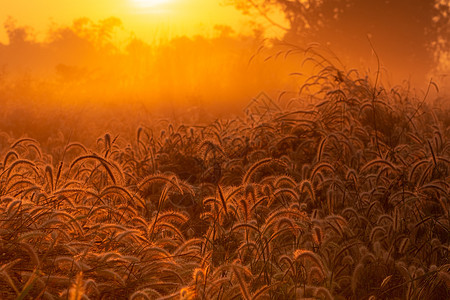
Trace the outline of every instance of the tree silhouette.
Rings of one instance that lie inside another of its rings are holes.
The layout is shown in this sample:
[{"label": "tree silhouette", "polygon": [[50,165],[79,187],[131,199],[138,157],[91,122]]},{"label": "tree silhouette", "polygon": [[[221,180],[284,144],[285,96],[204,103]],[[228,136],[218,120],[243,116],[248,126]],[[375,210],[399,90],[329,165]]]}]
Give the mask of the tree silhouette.
[{"label": "tree silhouette", "polygon": [[289,26],[285,27],[286,33],[284,37],[285,41],[306,43],[315,42],[330,46],[332,50],[341,55],[358,58],[369,52],[368,36],[370,37],[377,52],[388,68],[412,69],[416,72],[428,73],[438,63],[440,54],[449,51],[450,21],[450,0],[383,0],[373,1],[351,0],[231,0],[237,8],[246,13],[257,13],[263,16],[276,26],[283,27],[271,18],[272,12],[278,10],[283,13]]}]

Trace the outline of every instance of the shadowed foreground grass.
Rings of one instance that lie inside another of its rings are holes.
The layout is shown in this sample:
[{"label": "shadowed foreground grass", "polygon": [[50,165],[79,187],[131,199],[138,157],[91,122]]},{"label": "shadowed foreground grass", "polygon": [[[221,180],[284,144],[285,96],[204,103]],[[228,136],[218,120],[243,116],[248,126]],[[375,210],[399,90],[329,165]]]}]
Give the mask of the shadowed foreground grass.
[{"label": "shadowed foreground grass", "polygon": [[272,299],[444,299],[449,297],[450,158],[449,117],[445,112],[428,107],[423,99],[412,99],[401,89],[385,90],[357,77],[355,73],[347,74],[330,67],[310,79],[304,87],[316,92],[301,99],[294,99],[282,105],[267,99],[251,102],[244,117],[231,120],[222,119],[205,126],[170,124],[160,133],[149,127],[140,127],[134,136],[117,138],[109,132],[97,140],[97,148],[89,149],[79,143],[55,146],[53,154],[43,153],[38,142],[30,137],[14,140],[3,134],[0,167],[0,299]]}]

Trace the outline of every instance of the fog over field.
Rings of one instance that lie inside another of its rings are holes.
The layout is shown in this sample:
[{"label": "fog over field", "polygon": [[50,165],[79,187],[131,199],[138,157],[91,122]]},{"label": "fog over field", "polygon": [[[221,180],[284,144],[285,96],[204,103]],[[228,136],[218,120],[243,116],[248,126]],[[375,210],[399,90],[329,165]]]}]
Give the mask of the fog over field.
[{"label": "fog over field", "polygon": [[351,0],[108,0],[67,2],[53,0],[0,2],[0,170],[0,299],[324,299],[450,299],[450,40],[450,1],[444,0],[355,1]]}]

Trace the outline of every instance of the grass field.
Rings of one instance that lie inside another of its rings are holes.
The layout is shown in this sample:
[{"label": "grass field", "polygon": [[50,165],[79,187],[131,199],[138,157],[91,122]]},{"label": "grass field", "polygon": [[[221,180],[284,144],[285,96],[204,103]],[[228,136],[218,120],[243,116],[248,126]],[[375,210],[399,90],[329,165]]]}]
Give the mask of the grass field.
[{"label": "grass field", "polygon": [[327,67],[307,81],[299,98],[273,100],[261,98],[250,103],[242,117],[218,120],[207,125],[168,122],[161,131],[145,124],[136,130],[134,136],[117,136],[112,132],[99,136],[95,148],[74,142],[55,142],[51,149],[44,149],[33,136],[17,139],[2,133],[0,163],[0,299],[332,299],[445,299],[450,297],[449,231],[450,227],[450,113],[444,107],[430,106],[427,96],[414,98],[403,88],[384,89],[380,84],[363,79],[355,72],[346,73],[331,67]]}]

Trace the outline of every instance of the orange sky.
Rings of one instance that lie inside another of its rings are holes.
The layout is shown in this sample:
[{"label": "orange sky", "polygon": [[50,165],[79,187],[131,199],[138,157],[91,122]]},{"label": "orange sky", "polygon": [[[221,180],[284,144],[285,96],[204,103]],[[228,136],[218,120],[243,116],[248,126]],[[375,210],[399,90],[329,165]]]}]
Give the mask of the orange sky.
[{"label": "orange sky", "polygon": [[[122,19],[125,30],[134,32],[137,37],[149,42],[154,41],[156,35],[162,34],[164,38],[182,35],[193,35],[197,34],[210,35],[214,34],[213,25],[218,24],[225,24],[231,26],[238,32],[249,30],[248,19],[232,7],[223,5],[224,0],[96,0],[32,0],[0,0],[0,22],[3,23],[10,16],[17,20],[19,26],[29,26],[34,28],[37,37],[44,37],[47,29],[54,23],[61,25],[69,25],[75,18],[87,17],[95,21],[113,16]],[[6,32],[1,27],[0,34],[0,42],[6,42]],[[272,36],[278,34],[272,30],[267,33]]]}]

